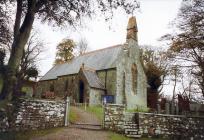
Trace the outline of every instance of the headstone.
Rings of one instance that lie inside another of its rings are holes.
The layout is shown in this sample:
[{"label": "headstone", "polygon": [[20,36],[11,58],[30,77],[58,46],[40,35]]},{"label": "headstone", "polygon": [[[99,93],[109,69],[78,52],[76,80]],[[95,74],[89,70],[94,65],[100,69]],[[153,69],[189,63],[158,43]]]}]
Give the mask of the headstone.
[{"label": "headstone", "polygon": [[160,104],[157,104],[157,113],[160,114],[161,112],[161,108]]},{"label": "headstone", "polygon": [[179,107],[177,103],[176,106],[176,115],[179,115]]},{"label": "headstone", "polygon": [[166,114],[170,114],[169,103],[167,101],[165,104],[165,110]]},{"label": "headstone", "polygon": [[175,106],[174,102],[171,102],[171,114],[175,114]]}]

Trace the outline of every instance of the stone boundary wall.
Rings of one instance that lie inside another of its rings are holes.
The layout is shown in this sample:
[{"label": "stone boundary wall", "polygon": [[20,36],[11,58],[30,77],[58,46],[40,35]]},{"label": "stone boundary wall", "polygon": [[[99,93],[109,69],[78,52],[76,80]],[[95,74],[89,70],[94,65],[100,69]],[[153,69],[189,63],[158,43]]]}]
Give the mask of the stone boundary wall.
[{"label": "stone boundary wall", "polygon": [[142,135],[161,135],[165,137],[171,137],[179,139],[188,139],[199,140],[204,139],[204,117],[194,117],[178,115],[165,115],[161,114],[143,113],[135,113],[135,116],[138,121],[138,133]]},{"label": "stone boundary wall", "polygon": [[150,136],[163,137],[175,139],[187,139],[199,140],[204,139],[204,117],[198,117],[178,115],[166,115],[162,114],[144,113],[131,113],[125,112],[125,107],[122,105],[109,105],[109,104],[105,106],[104,117],[104,128],[107,129],[121,133],[122,133],[129,137],[133,137],[138,138],[142,136]]},{"label": "stone boundary wall", "polygon": [[9,124],[8,119],[10,117],[8,117],[5,111],[0,111],[0,132],[9,131],[17,131],[22,130],[20,131],[28,130],[32,130],[50,128],[62,126],[64,126],[65,118],[65,101],[50,101],[46,100],[26,99],[19,99],[19,100],[12,104],[16,106],[16,107],[13,114],[12,115],[12,119]]},{"label": "stone boundary wall", "polygon": [[110,104],[106,104],[104,107],[104,128],[107,129],[115,131],[121,133],[123,133],[124,129],[124,119],[125,109],[124,105]]}]

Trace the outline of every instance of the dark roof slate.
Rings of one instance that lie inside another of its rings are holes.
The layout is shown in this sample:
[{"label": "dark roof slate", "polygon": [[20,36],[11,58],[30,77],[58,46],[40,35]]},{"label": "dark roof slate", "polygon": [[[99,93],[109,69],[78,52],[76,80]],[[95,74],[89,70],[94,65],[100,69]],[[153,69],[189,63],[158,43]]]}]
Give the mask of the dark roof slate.
[{"label": "dark roof slate", "polygon": [[100,80],[95,71],[89,70],[84,69],[83,72],[84,76],[85,76],[90,87],[95,88],[101,89],[105,89],[104,83]]},{"label": "dark roof slate", "polygon": [[123,45],[117,45],[115,46],[114,46],[86,53],[82,55],[75,58],[71,61],[69,63],[59,64],[55,66],[46,73],[40,80],[40,81],[56,79],[58,76],[62,76],[67,75],[74,74],[78,73],[83,62],[85,66],[90,67],[96,70],[100,70],[114,68],[116,67],[116,63],[118,55],[119,54],[122,47],[121,46]]}]

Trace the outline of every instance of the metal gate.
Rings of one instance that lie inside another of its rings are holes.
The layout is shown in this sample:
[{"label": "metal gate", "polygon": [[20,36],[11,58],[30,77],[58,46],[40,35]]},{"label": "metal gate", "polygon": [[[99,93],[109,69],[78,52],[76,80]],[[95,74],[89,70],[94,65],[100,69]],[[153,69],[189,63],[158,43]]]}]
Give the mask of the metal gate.
[{"label": "metal gate", "polygon": [[103,125],[103,106],[98,106],[100,105],[94,106],[89,106],[88,104],[84,103],[73,103],[75,104],[71,104],[69,112],[69,120],[70,126],[75,127],[90,129],[101,129]]}]

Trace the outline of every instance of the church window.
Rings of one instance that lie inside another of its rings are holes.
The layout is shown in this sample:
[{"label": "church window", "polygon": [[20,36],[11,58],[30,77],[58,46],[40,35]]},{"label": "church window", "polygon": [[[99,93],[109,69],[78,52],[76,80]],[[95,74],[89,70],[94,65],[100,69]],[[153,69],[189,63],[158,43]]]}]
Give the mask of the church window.
[{"label": "church window", "polygon": [[137,92],[137,77],[138,73],[137,72],[137,68],[136,64],[133,64],[131,69],[132,73],[132,89],[134,94],[138,93]]},{"label": "church window", "polygon": [[68,78],[65,82],[65,87],[64,91],[68,91],[68,82],[69,84],[68,80]]},{"label": "church window", "polygon": [[54,92],[54,85],[53,82],[50,86],[50,92]]},{"label": "church window", "polygon": [[72,77],[72,84],[74,81],[74,77]]}]

